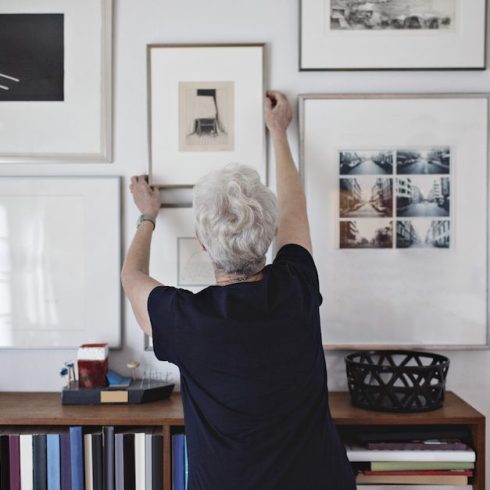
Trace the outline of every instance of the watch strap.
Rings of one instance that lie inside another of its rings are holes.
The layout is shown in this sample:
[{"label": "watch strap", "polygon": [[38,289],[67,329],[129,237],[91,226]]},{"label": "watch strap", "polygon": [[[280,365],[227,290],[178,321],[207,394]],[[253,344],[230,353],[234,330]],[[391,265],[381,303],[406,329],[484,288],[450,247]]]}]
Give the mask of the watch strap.
[{"label": "watch strap", "polygon": [[148,221],[152,223],[153,225],[153,229],[155,229],[156,225],[156,221],[154,217],[150,215],[143,214],[138,218],[137,225],[137,229],[144,221]]}]

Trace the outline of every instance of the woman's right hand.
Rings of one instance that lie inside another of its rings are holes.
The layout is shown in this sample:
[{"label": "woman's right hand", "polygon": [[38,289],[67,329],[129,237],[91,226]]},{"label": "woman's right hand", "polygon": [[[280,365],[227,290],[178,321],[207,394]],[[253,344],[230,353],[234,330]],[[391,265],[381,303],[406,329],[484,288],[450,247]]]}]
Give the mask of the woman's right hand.
[{"label": "woman's right hand", "polygon": [[267,91],[265,102],[265,119],[266,125],[272,135],[279,133],[285,133],[292,119],[292,111],[290,103],[284,94],[279,91]]}]

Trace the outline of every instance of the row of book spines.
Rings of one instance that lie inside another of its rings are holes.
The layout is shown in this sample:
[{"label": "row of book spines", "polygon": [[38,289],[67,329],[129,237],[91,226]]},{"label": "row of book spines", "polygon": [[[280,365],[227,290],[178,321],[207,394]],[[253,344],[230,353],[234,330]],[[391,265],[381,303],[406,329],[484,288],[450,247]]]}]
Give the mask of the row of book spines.
[{"label": "row of book spines", "polygon": [[114,427],[105,427],[102,431],[83,434],[81,427],[71,427],[68,432],[41,434],[12,434],[0,436],[0,490],[8,489],[13,490],[114,490],[115,488],[123,490],[163,490],[163,437],[161,433],[140,433],[135,432],[115,433]]},{"label": "row of book spines", "polygon": [[185,434],[174,434],[172,437],[172,490],[186,490],[188,487],[188,458],[187,439]]}]

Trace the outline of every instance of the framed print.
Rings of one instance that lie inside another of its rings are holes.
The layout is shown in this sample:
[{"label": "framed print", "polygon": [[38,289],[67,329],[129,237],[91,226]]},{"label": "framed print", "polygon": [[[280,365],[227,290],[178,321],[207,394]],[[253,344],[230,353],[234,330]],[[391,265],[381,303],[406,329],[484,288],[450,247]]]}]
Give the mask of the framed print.
[{"label": "framed print", "polygon": [[0,348],[38,349],[43,348],[75,348],[84,343],[108,342],[110,347],[121,347],[121,310],[120,269],[121,265],[120,196],[120,178],[113,177],[1,177],[0,183]]},{"label": "framed print", "polygon": [[247,164],[257,169],[265,183],[266,172],[265,130],[263,116],[264,85],[263,78],[263,45],[148,45],[148,75],[150,176],[152,184],[160,186],[193,186],[201,176],[232,162]]},{"label": "framed print", "polygon": [[300,37],[299,60],[300,70],[389,70],[486,69],[486,0],[300,0]]},{"label": "framed print", "polygon": [[17,0],[3,0],[0,6],[0,44],[2,54],[0,58],[0,163],[31,162],[109,162],[112,158],[112,87],[111,74],[112,16],[112,0],[86,0],[82,2],[75,0],[33,0],[21,2]]},{"label": "framed print", "polygon": [[437,94],[337,95],[305,95],[300,97],[300,165],[306,191],[314,254],[324,300],[321,309],[323,343],[327,349],[389,348],[424,348],[439,349],[488,348],[488,190],[488,142],[489,94]]}]

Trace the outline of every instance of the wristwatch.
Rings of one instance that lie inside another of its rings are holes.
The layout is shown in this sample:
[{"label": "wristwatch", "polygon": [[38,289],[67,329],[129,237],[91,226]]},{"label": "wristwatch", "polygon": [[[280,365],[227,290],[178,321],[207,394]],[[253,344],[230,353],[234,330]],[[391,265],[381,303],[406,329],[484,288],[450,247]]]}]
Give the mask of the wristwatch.
[{"label": "wristwatch", "polygon": [[140,226],[142,222],[147,221],[151,222],[153,225],[153,230],[155,229],[156,225],[156,221],[154,217],[150,215],[143,214],[141,215],[140,215],[137,221],[137,228]]}]

